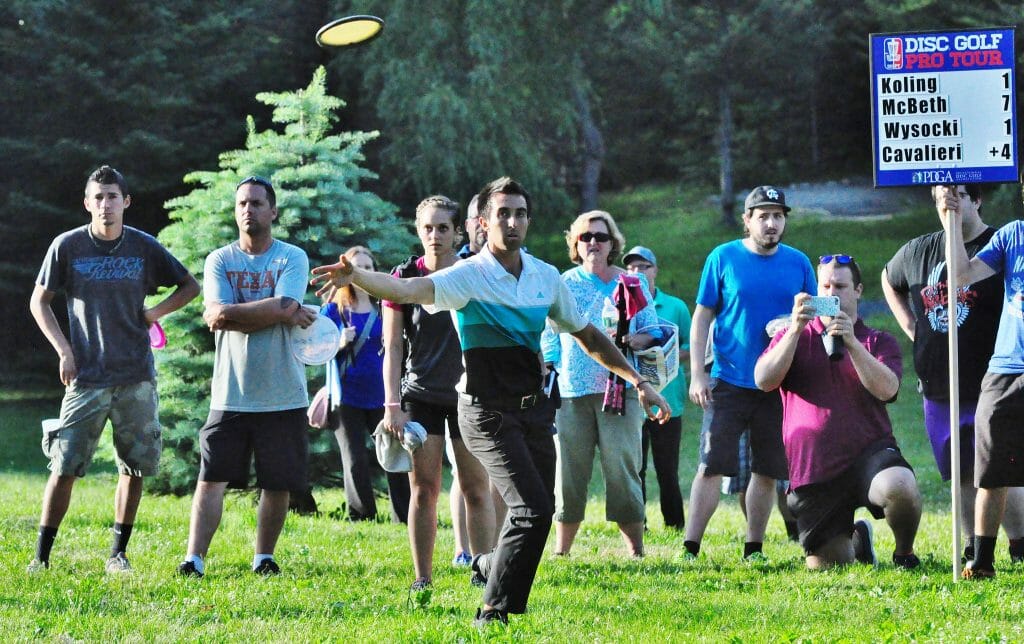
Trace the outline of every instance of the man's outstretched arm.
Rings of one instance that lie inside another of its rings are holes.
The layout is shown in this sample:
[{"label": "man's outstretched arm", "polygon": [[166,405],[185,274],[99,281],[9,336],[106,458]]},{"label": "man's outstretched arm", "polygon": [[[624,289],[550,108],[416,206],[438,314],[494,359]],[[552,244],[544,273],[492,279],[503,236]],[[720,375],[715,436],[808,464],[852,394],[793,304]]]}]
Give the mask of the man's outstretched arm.
[{"label": "man's outstretched arm", "polygon": [[341,256],[338,263],[313,268],[310,284],[319,287],[316,293],[318,296],[331,298],[337,289],[352,283],[375,297],[398,303],[407,303],[425,305],[433,305],[435,295],[433,282],[425,277],[399,278],[381,272],[360,270],[345,257]]}]

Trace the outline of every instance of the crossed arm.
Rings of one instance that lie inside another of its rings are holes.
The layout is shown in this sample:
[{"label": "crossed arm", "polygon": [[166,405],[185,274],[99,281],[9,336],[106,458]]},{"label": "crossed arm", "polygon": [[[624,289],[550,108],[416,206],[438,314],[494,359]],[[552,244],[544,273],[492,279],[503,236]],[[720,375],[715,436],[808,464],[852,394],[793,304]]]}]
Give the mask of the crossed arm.
[{"label": "crossed arm", "polygon": [[246,303],[228,304],[206,301],[203,316],[204,320],[211,331],[221,330],[252,333],[280,323],[292,326],[308,327],[315,319],[317,314],[290,297],[279,296]]},{"label": "crossed arm", "polygon": [[[628,362],[623,354],[605,334],[590,323],[572,335],[586,353],[600,364],[622,378],[636,385],[639,400],[649,418],[655,419],[662,423],[667,422],[671,416],[672,411],[668,403],[653,387],[650,383],[642,378]],[[658,408],[657,414],[653,410],[654,406]]]}]

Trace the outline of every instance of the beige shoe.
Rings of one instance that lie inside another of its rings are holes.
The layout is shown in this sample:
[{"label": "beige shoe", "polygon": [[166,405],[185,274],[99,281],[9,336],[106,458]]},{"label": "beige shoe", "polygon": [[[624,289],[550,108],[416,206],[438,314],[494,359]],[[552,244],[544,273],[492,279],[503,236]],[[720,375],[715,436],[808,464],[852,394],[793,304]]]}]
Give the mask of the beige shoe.
[{"label": "beige shoe", "polygon": [[106,563],[105,569],[108,574],[128,573],[132,570],[131,566],[124,552],[118,552],[115,556],[108,559]]},{"label": "beige shoe", "polygon": [[44,572],[49,569],[49,563],[41,561],[37,559],[33,559],[27,567],[25,571],[29,574],[35,574]]}]

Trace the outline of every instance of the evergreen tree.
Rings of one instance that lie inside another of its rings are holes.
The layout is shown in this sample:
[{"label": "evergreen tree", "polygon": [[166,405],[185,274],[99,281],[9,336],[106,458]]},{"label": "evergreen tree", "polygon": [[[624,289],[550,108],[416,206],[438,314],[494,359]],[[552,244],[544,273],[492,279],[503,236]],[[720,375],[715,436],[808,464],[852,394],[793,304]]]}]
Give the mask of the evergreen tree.
[{"label": "evergreen tree", "polygon": [[[187,195],[167,201],[171,222],[158,237],[193,274],[201,276],[206,256],[212,251],[239,238],[233,214],[233,197],[236,183],[248,175],[262,175],[275,184],[279,217],[274,226],[274,237],[297,245],[308,252],[312,266],[332,261],[349,246],[360,243],[372,249],[382,263],[396,262],[410,251],[414,238],[396,216],[396,207],[359,186],[377,175],[360,165],[364,160],[362,146],[379,135],[375,132],[330,132],[344,101],[326,94],[326,71],[320,67],[307,88],[293,92],[257,94],[257,101],[273,107],[273,122],[285,125],[282,132],[273,130],[257,131],[253,117],[249,117],[246,148],[220,154],[220,170],[189,173],[184,182],[199,185]],[[203,322],[201,297],[170,318],[164,326],[169,346],[158,355],[161,419],[164,429],[164,452],[160,473],[151,486],[161,492],[188,493],[194,485],[196,473],[197,431],[206,418],[213,358],[213,337]],[[314,453],[322,456],[320,468],[314,467],[314,480],[323,478],[336,461],[333,435],[325,431],[314,442]],[[319,369],[316,378],[318,384],[324,370]]]}]

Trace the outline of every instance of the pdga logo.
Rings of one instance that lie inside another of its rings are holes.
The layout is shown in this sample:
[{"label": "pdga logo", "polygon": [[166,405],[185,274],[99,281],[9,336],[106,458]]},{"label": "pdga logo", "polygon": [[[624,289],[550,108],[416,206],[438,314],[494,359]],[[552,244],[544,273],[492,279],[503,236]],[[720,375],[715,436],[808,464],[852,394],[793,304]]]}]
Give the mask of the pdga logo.
[{"label": "pdga logo", "polygon": [[947,170],[928,170],[924,171],[915,171],[911,176],[911,180],[913,184],[929,184],[933,185],[950,184],[953,182],[953,177],[951,172]]},{"label": "pdga logo", "polygon": [[904,66],[904,47],[902,38],[887,38],[883,40],[884,54],[884,68],[887,70],[901,70]]}]

